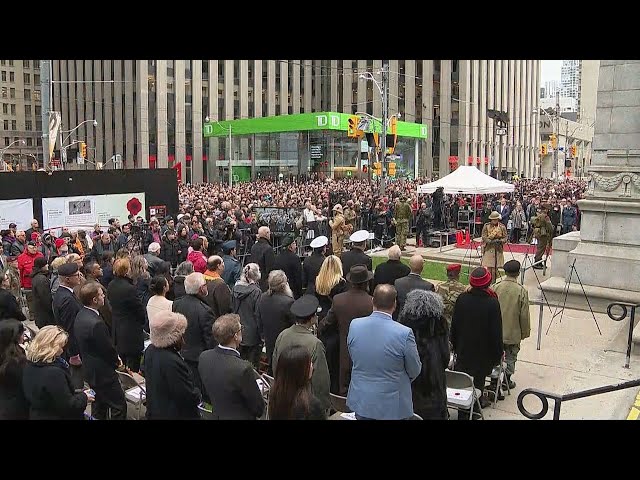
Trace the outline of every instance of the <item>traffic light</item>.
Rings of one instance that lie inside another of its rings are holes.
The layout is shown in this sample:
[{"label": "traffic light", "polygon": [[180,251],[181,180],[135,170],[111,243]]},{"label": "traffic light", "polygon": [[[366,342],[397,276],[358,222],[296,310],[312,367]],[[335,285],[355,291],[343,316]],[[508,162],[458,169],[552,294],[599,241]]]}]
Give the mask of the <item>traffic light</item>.
[{"label": "traffic light", "polygon": [[548,144],[542,144],[541,147],[540,153],[542,156],[546,156],[548,152],[547,145]]},{"label": "traffic light", "polygon": [[348,137],[353,138],[357,138],[359,130],[358,129],[358,116],[354,115],[353,115],[349,117],[348,122],[348,130],[347,128]]},{"label": "traffic light", "polygon": [[395,162],[392,162],[388,163],[388,172],[389,176],[395,176],[396,174],[396,164]]},{"label": "traffic light", "polygon": [[577,146],[575,145],[571,145],[570,148],[570,156],[575,158],[577,150]]},{"label": "traffic light", "polygon": [[379,176],[381,176],[382,172],[381,167],[381,163],[379,162],[374,162],[373,165],[374,169],[374,173]]},{"label": "traffic light", "polygon": [[80,145],[80,156],[85,159],[87,158],[86,153],[87,155],[87,147],[85,142],[81,142]]},{"label": "traffic light", "polygon": [[396,116],[392,116],[389,120],[389,130],[391,134],[396,135],[397,135],[397,126],[398,120]]},{"label": "traffic light", "polygon": [[362,168],[363,173],[367,173],[368,172],[368,168],[367,165],[363,165]]},{"label": "traffic light", "polygon": [[554,150],[557,149],[557,136],[554,134],[553,134],[549,136],[551,143],[551,145]]}]

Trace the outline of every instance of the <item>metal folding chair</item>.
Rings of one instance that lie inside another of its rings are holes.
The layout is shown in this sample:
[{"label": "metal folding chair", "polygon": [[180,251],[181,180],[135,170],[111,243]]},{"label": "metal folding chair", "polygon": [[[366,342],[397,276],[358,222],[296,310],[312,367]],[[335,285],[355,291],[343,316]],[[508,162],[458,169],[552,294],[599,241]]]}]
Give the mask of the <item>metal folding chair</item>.
[{"label": "metal folding chair", "polygon": [[331,407],[338,412],[345,413],[352,413],[352,410],[348,408],[346,403],[347,399],[346,397],[330,393],[330,399]]},{"label": "metal folding chair", "polygon": [[500,395],[502,392],[502,388],[503,382],[506,384],[507,388],[508,395],[511,395],[510,388],[506,379],[506,367],[505,354],[503,353],[500,363],[494,367],[491,373],[487,378],[490,387],[495,380],[496,386],[495,391],[490,389],[485,386],[486,390],[492,393],[493,397],[493,408],[495,408]]},{"label": "metal folding chair", "polygon": [[127,402],[132,404],[136,409],[136,420],[140,419],[141,408],[146,398],[146,392],[144,384],[139,382],[130,374],[124,371],[116,370],[120,382],[125,394],[125,398]]},{"label": "metal folding chair", "polygon": [[447,406],[458,411],[462,410],[469,411],[469,419],[473,418],[474,413],[484,419],[481,405],[479,400],[482,392],[474,386],[474,379],[467,373],[445,369],[447,389]]}]

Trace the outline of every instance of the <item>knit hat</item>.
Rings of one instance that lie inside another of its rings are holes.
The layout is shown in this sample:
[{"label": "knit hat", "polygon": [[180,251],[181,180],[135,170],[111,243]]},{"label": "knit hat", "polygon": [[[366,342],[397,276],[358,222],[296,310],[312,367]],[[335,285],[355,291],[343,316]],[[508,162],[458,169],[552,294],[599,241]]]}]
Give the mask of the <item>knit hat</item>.
[{"label": "knit hat", "polygon": [[55,245],[56,249],[58,249],[65,244],[65,240],[61,238],[57,238],[55,241]]},{"label": "knit hat", "polygon": [[43,257],[38,257],[34,260],[34,264],[33,269],[36,271],[42,269],[46,264],[47,266],[47,260]]},{"label": "knit hat", "polygon": [[31,239],[32,241],[36,241],[38,239],[39,233],[37,232],[33,232],[31,235]]},{"label": "knit hat", "polygon": [[481,266],[474,269],[471,274],[469,281],[470,285],[475,288],[480,288],[480,289],[488,287],[491,283],[492,278],[491,274],[487,268]]},{"label": "knit hat", "polygon": [[149,323],[150,327],[150,338],[151,342],[155,347],[162,348],[166,348],[174,345],[180,340],[187,328],[187,320],[185,316],[181,314],[168,311],[161,311],[152,318]]}]

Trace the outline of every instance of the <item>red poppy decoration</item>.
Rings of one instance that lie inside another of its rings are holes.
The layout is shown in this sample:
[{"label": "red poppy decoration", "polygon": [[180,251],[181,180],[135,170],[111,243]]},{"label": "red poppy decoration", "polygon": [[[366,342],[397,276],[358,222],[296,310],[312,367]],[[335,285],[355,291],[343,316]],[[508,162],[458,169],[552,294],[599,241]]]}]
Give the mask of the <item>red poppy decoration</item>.
[{"label": "red poppy decoration", "polygon": [[130,214],[135,216],[136,215],[142,210],[142,205],[140,201],[135,197],[134,197],[127,202],[126,207]]}]

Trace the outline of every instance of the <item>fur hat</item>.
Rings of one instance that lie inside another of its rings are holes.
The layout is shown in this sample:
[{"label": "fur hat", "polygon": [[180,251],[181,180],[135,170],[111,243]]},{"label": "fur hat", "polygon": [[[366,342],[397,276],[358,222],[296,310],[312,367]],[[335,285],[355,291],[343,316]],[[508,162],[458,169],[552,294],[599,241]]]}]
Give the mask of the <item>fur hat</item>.
[{"label": "fur hat", "polygon": [[150,322],[150,339],[152,344],[158,348],[167,348],[177,343],[183,335],[187,327],[187,321],[185,316],[181,314],[168,311],[160,311]]}]

